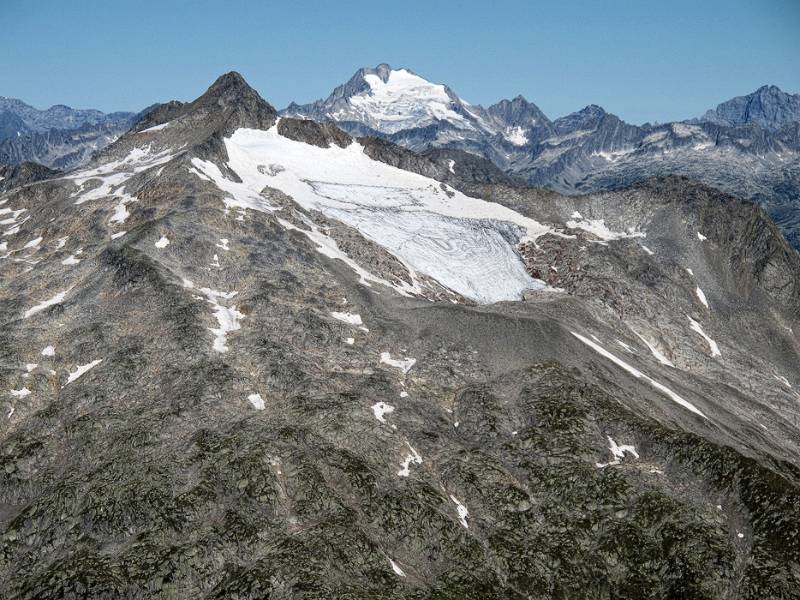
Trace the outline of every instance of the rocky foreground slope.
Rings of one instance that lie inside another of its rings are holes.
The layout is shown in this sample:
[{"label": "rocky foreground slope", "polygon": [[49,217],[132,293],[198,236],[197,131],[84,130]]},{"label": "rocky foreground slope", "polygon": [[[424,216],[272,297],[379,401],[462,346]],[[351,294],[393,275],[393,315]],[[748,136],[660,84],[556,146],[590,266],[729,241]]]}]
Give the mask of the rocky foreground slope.
[{"label": "rocky foreground slope", "polygon": [[0,595],[10,598],[791,598],[800,596],[800,411],[797,322],[800,299],[800,259],[760,208],[683,178],[653,179],[622,191],[572,197],[518,186],[483,160],[453,149],[419,155],[377,138],[353,139],[334,126],[280,117],[236,74],[227,74],[195,102],[160,105],[82,170],[61,174],[25,172],[1,194],[0,381],[5,407],[0,429]]}]

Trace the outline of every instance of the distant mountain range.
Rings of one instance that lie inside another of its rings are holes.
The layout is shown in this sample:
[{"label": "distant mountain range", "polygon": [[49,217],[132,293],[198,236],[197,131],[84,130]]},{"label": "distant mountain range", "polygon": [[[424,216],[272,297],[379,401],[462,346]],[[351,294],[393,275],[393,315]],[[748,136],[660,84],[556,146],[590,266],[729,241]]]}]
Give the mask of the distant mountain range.
[{"label": "distant mountain range", "polygon": [[0,164],[16,164],[28,161],[34,161],[52,168],[67,169],[85,163],[94,152],[106,146],[130,128],[136,117],[135,113],[125,112],[105,113],[92,109],[84,110],[71,108],[64,105],[56,105],[44,110],[39,110],[18,99],[0,97]]},{"label": "distant mountain range", "polygon": [[800,245],[800,218],[797,211],[800,194],[800,94],[790,95],[773,86],[764,86],[753,93],[724,102],[700,118],[665,124],[631,125],[595,104],[552,121],[533,103],[520,96],[485,108],[465,101],[445,85],[431,83],[407,69],[393,69],[384,63],[374,69],[362,68],[345,84],[336,88],[328,98],[306,105],[290,104],[282,113],[322,121],[331,120],[353,135],[375,135],[417,151],[437,148],[462,150],[487,158],[508,174],[528,184],[549,188],[565,194],[585,193],[622,187],[658,175],[681,174],[763,204],[796,248]]},{"label": "distant mountain range", "polygon": [[[503,100],[486,108],[463,100],[447,85],[433,83],[407,69],[381,64],[376,67],[359,69],[347,82],[337,87],[328,97],[306,105],[292,103],[280,114],[333,122],[353,136],[376,136],[415,151],[465,151],[489,160],[505,174],[521,183],[548,188],[568,195],[620,188],[653,176],[680,174],[762,204],[795,247],[800,247],[800,94],[787,94],[775,86],[763,86],[751,94],[725,101],[699,118],[663,124],[630,125],[596,104],[553,121],[524,96]],[[105,114],[96,110],[77,110],[60,104],[40,111],[16,99],[0,97],[0,164],[18,164],[29,160],[65,171],[88,162],[92,154],[110,144],[148,112]],[[454,169],[464,168],[465,159],[455,160]]]}]

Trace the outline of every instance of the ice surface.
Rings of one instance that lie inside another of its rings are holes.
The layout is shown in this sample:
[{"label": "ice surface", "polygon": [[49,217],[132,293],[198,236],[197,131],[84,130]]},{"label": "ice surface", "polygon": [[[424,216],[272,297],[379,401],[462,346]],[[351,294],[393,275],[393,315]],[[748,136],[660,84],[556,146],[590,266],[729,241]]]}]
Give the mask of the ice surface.
[{"label": "ice surface", "polygon": [[[270,131],[240,129],[225,141],[230,167],[243,180],[241,184],[225,179],[213,164],[194,159],[193,163],[207,174],[211,173],[218,186],[233,197],[228,200],[259,210],[274,210],[259,193],[267,186],[287,194],[305,209],[318,210],[357,229],[367,238],[383,246],[413,270],[429,275],[451,290],[483,303],[519,299],[526,289],[543,287],[542,283],[529,276],[517,251],[518,242],[547,233],[551,229],[500,205],[469,197],[432,179],[371,160],[356,141],[346,148],[321,148],[281,137],[274,126]],[[268,164],[281,165],[279,172],[263,169]]]}]

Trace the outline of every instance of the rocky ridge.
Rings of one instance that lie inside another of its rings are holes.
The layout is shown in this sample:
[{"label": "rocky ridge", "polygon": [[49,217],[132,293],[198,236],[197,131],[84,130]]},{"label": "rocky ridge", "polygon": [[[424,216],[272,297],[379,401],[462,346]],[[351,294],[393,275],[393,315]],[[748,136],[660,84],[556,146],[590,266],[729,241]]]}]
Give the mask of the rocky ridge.
[{"label": "rocky ridge", "polygon": [[487,161],[452,148],[416,153],[375,137],[352,138],[332,125],[282,117],[236,74],[225,74],[194,103],[161,105],[80,170],[0,190],[2,217],[0,383],[8,409],[0,423],[0,586],[5,597],[274,598],[797,597],[800,557],[797,328],[800,259],[760,207],[679,177],[658,178],[618,191],[568,197],[518,184]]}]

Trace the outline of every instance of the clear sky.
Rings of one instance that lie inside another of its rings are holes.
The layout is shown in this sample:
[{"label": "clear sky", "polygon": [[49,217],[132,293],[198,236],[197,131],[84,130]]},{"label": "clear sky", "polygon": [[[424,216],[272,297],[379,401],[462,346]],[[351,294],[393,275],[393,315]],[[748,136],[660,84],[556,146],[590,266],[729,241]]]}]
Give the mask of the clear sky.
[{"label": "clear sky", "polygon": [[632,122],[675,120],[695,116],[733,96],[745,94],[768,82],[790,92],[800,92],[800,0],[626,0],[610,1],[438,0],[350,1],[138,0],[0,0],[0,95],[18,97],[41,109],[56,103],[105,110],[137,110],[158,101],[194,99],[221,73],[236,69],[270,102],[280,109],[293,100],[303,103],[325,96],[360,67],[386,62],[396,68],[404,66],[433,81],[448,84],[465,100],[486,105],[521,93],[554,119],[594,102]]}]

